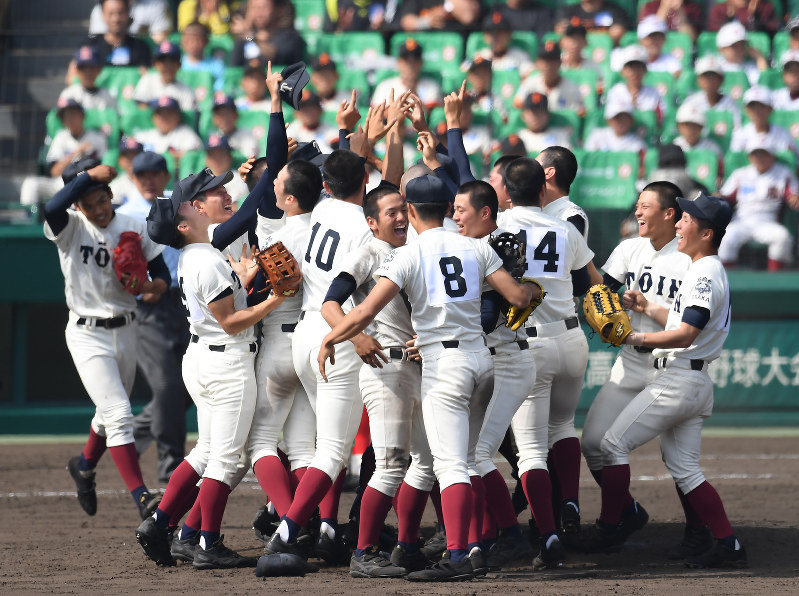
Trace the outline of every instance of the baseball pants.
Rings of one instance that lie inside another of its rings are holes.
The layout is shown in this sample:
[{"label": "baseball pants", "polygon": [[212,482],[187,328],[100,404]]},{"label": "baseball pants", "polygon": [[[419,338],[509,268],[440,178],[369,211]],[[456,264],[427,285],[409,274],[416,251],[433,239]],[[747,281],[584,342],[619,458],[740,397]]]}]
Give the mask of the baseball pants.
[{"label": "baseball pants", "polygon": [[[435,481],[432,456],[426,438],[422,411],[421,388],[421,366],[416,362],[393,357],[380,368],[373,368],[367,364],[362,365],[359,376],[362,399],[367,411],[376,467],[368,485],[383,494],[393,498],[403,479],[412,487],[423,492],[429,492]],[[407,467],[409,455],[412,459],[411,467]],[[389,348],[384,348],[384,354],[389,355]]]},{"label": "baseball pants", "polygon": [[77,325],[78,315],[70,312],[65,334],[67,345],[85,389],[96,408],[90,427],[100,436],[105,436],[108,448],[133,443],[133,419],[129,395],[135,379],[136,362],[132,355],[136,353],[136,333],[131,323],[114,329],[107,329],[93,326],[92,319],[88,318],[86,325]]},{"label": "baseball pants", "polygon": [[605,434],[601,442],[602,461],[604,466],[628,464],[630,451],[659,436],[663,461],[683,494],[687,494],[706,480],[700,468],[701,432],[704,418],[711,416],[713,405],[713,384],[707,372],[707,365],[700,371],[691,370],[689,359],[669,358],[664,366],[659,369],[654,380],[625,407]]},{"label": "baseball pants", "polygon": [[724,263],[732,263],[737,261],[739,251],[744,244],[751,240],[768,245],[768,259],[784,262],[792,261],[791,254],[793,239],[788,229],[779,223],[767,221],[750,221],[734,220],[726,227],[726,232],[718,251],[719,257]]},{"label": "baseball pants", "polygon": [[594,399],[586,416],[581,439],[582,452],[590,470],[599,471],[603,466],[600,444],[604,435],[621,413],[640,392],[655,379],[657,371],[653,366],[651,354],[635,352],[631,346],[624,346],[619,356],[612,367],[609,378],[602,387]]}]

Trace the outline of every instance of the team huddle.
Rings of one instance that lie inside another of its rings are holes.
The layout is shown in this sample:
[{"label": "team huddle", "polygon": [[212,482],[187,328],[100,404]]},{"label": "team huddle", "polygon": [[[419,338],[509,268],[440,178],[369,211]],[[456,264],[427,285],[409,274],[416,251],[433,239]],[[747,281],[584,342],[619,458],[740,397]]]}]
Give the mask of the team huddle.
[{"label": "team huddle", "polygon": [[[629,452],[656,437],[685,513],[685,534],[670,556],[696,568],[746,565],[746,553],[731,527],[720,498],[699,468],[702,423],[712,412],[713,388],[707,365],[719,356],[730,325],[729,285],[716,251],[733,214],[727,202],[701,193],[689,200],[672,182],[652,182],[640,193],[635,212],[640,237],[621,242],[598,272],[587,243],[588,218],[567,196],[579,165],[570,150],[553,145],[535,157],[504,156],[495,164],[490,184],[472,176],[459,125],[464,89],[443,98],[448,130],[444,145],[427,130],[417,134],[421,161],[405,170],[401,127],[406,117],[418,122],[422,103],[407,90],[367,114],[363,127],[341,129],[339,148],[324,156],[311,144],[298,146],[287,138],[280,97],[288,81],[269,69],[266,82],[272,98],[266,156],[241,165],[250,193],[234,214],[225,186],[235,174],[205,170],[178,181],[170,196],[150,199],[146,221],[113,210],[109,185],[116,172],[108,166],[81,163],[64,173],[65,185],[45,207],[45,233],[58,246],[70,316],[65,336],[77,369],[96,409],[85,449],[68,463],[81,506],[90,516],[96,512],[95,466],[108,448],[143,518],[135,536],[146,556],[160,566],[185,561],[200,569],[255,567],[257,576],[304,574],[318,569],[308,558],[348,565],[356,578],[404,577],[412,581],[465,581],[526,558],[536,570],[561,567],[569,552],[612,552],[649,521],[647,512],[630,494]],[[197,410],[198,443],[172,473],[162,498],[147,491],[138,463],[129,395],[133,382],[137,298],[155,304],[173,287],[179,292],[190,335],[180,366],[183,382]],[[619,292],[632,320],[610,375],[591,406],[580,441],[573,422],[588,360],[588,346],[575,306],[595,284]],[[251,468],[269,501],[253,523],[266,548],[261,558],[243,556],[223,544],[221,527],[228,496]],[[374,464],[364,467],[350,526],[338,523],[339,496],[364,406],[368,414]],[[578,477],[583,456],[602,491],[601,513],[594,524],[582,527]],[[125,268],[117,247],[128,231],[141,238],[139,268]],[[420,539],[421,518],[429,497],[436,504],[440,531],[427,544]],[[281,247],[274,270],[298,272],[289,291],[259,265],[276,245]],[[380,184],[366,193],[375,142],[386,143]],[[511,461],[521,492],[512,496],[494,461],[499,451]],[[519,501],[533,513],[529,541],[518,524]],[[160,169],[159,155],[144,152],[138,166]],[[395,535],[384,523],[392,506],[399,520]]]}]

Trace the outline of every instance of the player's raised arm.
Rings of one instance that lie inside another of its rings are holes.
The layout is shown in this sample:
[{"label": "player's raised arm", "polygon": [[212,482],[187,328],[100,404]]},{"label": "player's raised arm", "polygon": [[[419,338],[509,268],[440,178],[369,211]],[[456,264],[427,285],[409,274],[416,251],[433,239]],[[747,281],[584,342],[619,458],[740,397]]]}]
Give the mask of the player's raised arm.
[{"label": "player's raised arm", "polygon": [[513,305],[519,308],[526,308],[532,300],[536,300],[542,298],[542,292],[540,287],[533,283],[518,282],[503,268],[501,268],[486,277],[487,282]]}]

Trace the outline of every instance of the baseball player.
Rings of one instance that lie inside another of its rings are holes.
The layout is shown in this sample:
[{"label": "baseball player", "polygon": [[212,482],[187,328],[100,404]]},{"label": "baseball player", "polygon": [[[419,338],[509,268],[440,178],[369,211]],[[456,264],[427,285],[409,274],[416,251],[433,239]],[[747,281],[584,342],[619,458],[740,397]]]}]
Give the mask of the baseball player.
[{"label": "baseball player", "polygon": [[733,566],[744,567],[747,561],[746,552],[731,528],[719,495],[702,474],[699,463],[703,420],[712,414],[713,384],[708,372],[708,364],[718,357],[729,332],[731,311],[727,276],[717,252],[726,228],[732,218],[732,209],[725,200],[700,193],[692,200],[677,198],[684,214],[676,225],[678,250],[691,258],[691,264],[669,310],[649,300],[640,292],[628,289],[623,299],[624,306],[649,317],[665,327],[664,331],[630,333],[624,341],[629,345],[653,348],[655,377],[624,409],[602,438],[600,445],[602,456],[602,512],[591,532],[587,534],[583,546],[590,551],[606,550],[623,543],[626,537],[619,524],[630,483],[629,452],[659,435],[664,462],[690,505],[709,527],[715,539],[715,545],[704,553],[687,559],[687,566],[697,568]]},{"label": "baseball player", "polygon": [[[183,507],[186,494],[190,494],[202,475],[203,481],[197,498],[201,512],[200,539],[193,556],[193,566],[197,569],[255,567],[257,559],[244,557],[224,546],[220,532],[222,518],[241,453],[245,446],[255,408],[256,392],[254,365],[256,346],[253,325],[282,302],[283,296],[271,296],[261,303],[247,308],[247,293],[241,281],[222,254],[209,239],[210,218],[194,202],[197,194],[216,195],[231,178],[232,171],[218,177],[206,170],[179,181],[170,199],[160,199],[155,202],[148,218],[148,232],[155,241],[182,249],[178,265],[179,282],[191,333],[191,342],[183,359],[183,379],[198,409],[198,443],[173,474],[161,506],[136,529],[136,536],[146,555],[160,565],[175,565],[166,533],[171,517]],[[270,179],[264,176],[248,199],[249,204],[256,203]],[[255,220],[255,210],[245,204],[241,210]],[[188,540],[183,528],[179,539]]]},{"label": "baseball player", "polygon": [[[487,562],[489,568],[496,569],[508,562],[531,554],[529,542],[523,538],[511,498],[504,479],[493,462],[517,409],[532,391],[535,374],[535,365],[524,330],[513,331],[504,325],[497,325],[498,308],[495,316],[483,321],[483,327],[494,364],[494,387],[476,446],[474,470],[470,469],[472,486],[483,484],[483,497],[480,502],[486,510],[485,520],[481,509],[476,508],[470,527],[469,545],[482,543],[484,547],[489,546]],[[453,218],[461,235],[486,240],[503,232],[497,227],[498,201],[496,193],[489,183],[473,180],[462,185],[455,198]],[[500,296],[492,292],[497,304]],[[484,304],[492,300],[486,297]]]},{"label": "baseball player", "polygon": [[[639,196],[635,213],[639,228],[639,237],[623,241],[613,252],[604,265],[604,283],[617,292],[622,286],[641,293],[650,303],[670,309],[690,263],[690,258],[678,251],[675,224],[683,215],[677,199],[683,193],[673,183],[662,181],[648,184]],[[602,456],[600,445],[605,432],[616,422],[624,409],[654,378],[657,372],[651,365],[651,348],[624,346],[614,364],[609,378],[594,399],[585,420],[581,442],[582,451],[589,469],[598,484],[602,484]],[[643,527],[648,520],[648,513],[630,496],[625,496],[621,518],[622,530],[628,534]],[[633,311],[631,318],[634,328],[646,332],[658,331],[662,329],[655,320]],[[696,524],[696,518],[686,506],[686,515],[691,532],[686,532],[694,541],[705,536],[703,523]],[[678,492],[685,508],[686,504],[678,486]]]},{"label": "baseball player", "polygon": [[[541,279],[547,291],[547,298],[530,319],[525,331],[529,338],[536,338],[533,356],[536,366],[536,376],[533,391],[520,407],[513,419],[512,427],[519,451],[519,470],[522,482],[541,535],[541,551],[534,561],[534,568],[559,566],[564,561],[563,548],[558,539],[553,512],[550,477],[547,468],[547,452],[551,449],[555,469],[565,470],[558,478],[562,498],[560,522],[565,532],[579,527],[579,444],[574,426],[574,415],[580,395],[587,362],[588,347],[574,310],[573,296],[582,296],[591,284],[588,266],[593,255],[582,236],[572,224],[542,214],[539,201],[544,192],[546,173],[539,163],[529,158],[521,158],[507,165],[504,176],[506,188],[514,207],[500,216],[498,223],[504,230],[524,235],[527,249],[527,275]],[[572,464],[576,450],[577,466]]]},{"label": "baseball player", "polygon": [[122,232],[133,231],[141,236],[142,251],[152,279],[141,282],[141,290],[159,297],[170,284],[170,276],[161,256],[161,249],[146,236],[144,223],[113,211],[108,184],[117,173],[112,167],[99,165],[92,159],[73,165],[65,174],[67,183],[45,206],[44,235],[56,244],[65,281],[66,302],[70,312],[66,333],[66,342],[84,386],[96,408],[87,442],[81,454],[69,460],[68,470],[76,484],[78,501],[87,514],[94,515],[98,506],[95,487],[96,465],[107,448],[143,518],[147,517],[159,502],[147,489],[143,480],[134,443],[131,407],[129,397],[135,375],[136,334],[131,324],[135,318],[136,300],[120,282],[114,270],[112,256]]},{"label": "baseball player", "polygon": [[450,206],[443,181],[434,176],[427,175],[409,182],[406,189],[410,222],[419,233],[417,242],[394,250],[375,273],[377,284],[364,301],[353,309],[324,339],[318,356],[319,370],[324,376],[326,360],[337,361],[333,346],[361,332],[387,304],[404,289],[411,305],[413,326],[418,334],[417,345],[423,360],[422,381],[422,408],[427,437],[433,456],[435,473],[441,488],[441,495],[449,548],[441,561],[426,569],[410,573],[407,578],[413,581],[455,581],[474,577],[475,570],[485,566],[481,555],[473,560],[467,550],[469,521],[472,510],[472,494],[466,462],[473,458],[480,427],[493,387],[493,364],[479,325],[481,288],[484,280],[518,308],[525,308],[541,292],[529,284],[518,284],[502,267],[501,260],[486,243],[446,232],[441,225]]}]

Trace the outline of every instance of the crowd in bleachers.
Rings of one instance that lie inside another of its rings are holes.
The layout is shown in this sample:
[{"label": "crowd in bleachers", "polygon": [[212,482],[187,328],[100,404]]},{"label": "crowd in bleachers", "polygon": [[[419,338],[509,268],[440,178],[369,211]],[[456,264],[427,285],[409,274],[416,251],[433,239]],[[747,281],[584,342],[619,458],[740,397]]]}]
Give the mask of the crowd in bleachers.
[{"label": "crowd in bleachers", "polygon": [[[42,202],[58,188],[61,169],[70,162],[92,154],[126,171],[130,150],[139,147],[164,154],[173,175],[180,178],[208,164],[213,169],[234,167],[251,154],[263,155],[268,108],[264,74],[265,64],[286,65],[303,59],[311,68],[310,90],[295,112],[286,114],[289,136],[299,141],[315,140],[325,152],[336,146],[339,135],[335,112],[354,88],[360,107],[386,100],[391,90],[413,89],[424,106],[432,131],[446,132],[441,97],[467,80],[469,112],[463,117],[463,138],[475,175],[488,179],[494,159],[509,151],[534,155],[549,145],[564,145],[577,153],[580,169],[571,198],[587,208],[627,208],[636,200],[636,187],[658,168],[659,148],[664,145],[698,187],[727,195],[751,222],[779,220],[785,207],[799,207],[796,173],[799,127],[799,0],[587,0],[573,1],[403,0],[266,0],[102,1],[93,9],[87,42],[76,50],[64,91],[48,117],[44,176],[25,180],[21,203]],[[769,265],[776,270],[793,260],[793,247],[769,250]],[[415,130],[408,126],[407,162],[416,162]],[[247,190],[243,186],[230,190],[239,199]],[[115,200],[124,201],[124,183]]]}]

